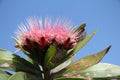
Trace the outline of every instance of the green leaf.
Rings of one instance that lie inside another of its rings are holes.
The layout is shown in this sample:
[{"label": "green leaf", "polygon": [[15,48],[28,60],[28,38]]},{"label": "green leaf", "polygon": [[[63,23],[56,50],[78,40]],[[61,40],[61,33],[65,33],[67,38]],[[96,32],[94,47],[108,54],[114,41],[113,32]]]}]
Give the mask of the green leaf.
[{"label": "green leaf", "polygon": [[11,53],[12,52],[8,52],[10,51],[0,49],[0,68],[3,69],[11,70],[16,71],[22,71],[26,72],[33,73],[39,72],[38,68],[37,68],[29,62],[26,60],[22,58],[21,57]]},{"label": "green leaf", "polygon": [[114,78],[94,78],[91,80],[120,80],[120,77],[114,77],[116,78],[112,77]]},{"label": "green leaf", "polygon": [[8,79],[11,75],[4,71],[0,70],[0,80],[8,80]]},{"label": "green leaf", "polygon": [[38,63],[33,60],[29,57],[27,57],[26,60],[32,64],[33,65],[35,65],[33,66],[39,70],[40,68]]},{"label": "green leaf", "polygon": [[85,28],[86,24],[87,23],[85,23],[81,24],[78,28],[75,28],[70,32],[74,33],[80,31],[80,30]]},{"label": "green leaf", "polygon": [[74,49],[69,49],[71,50],[68,50],[66,55],[65,55],[61,61],[55,64],[54,68],[60,65],[71,58],[75,57],[74,56],[72,52],[73,50]]},{"label": "green leaf", "polygon": [[27,73],[21,72],[17,72],[17,73],[11,76],[8,80],[42,80],[42,79],[33,75]]},{"label": "green leaf", "polygon": [[15,38],[13,38],[13,39],[20,50],[24,52],[22,53],[28,54],[26,55],[30,54],[30,53],[24,50],[21,45],[19,41]]},{"label": "green leaf", "polygon": [[[55,72],[53,76],[55,77],[58,76],[56,77],[67,75],[71,75],[75,73],[77,73],[77,70],[79,74],[79,71],[91,66],[97,64],[99,61],[100,63],[100,61],[109,50],[111,46],[109,46],[109,47],[95,54],[94,54],[84,57],[77,61],[73,63],[68,66],[63,68],[63,69],[59,71],[55,74]],[[74,74],[74,76],[75,76],[75,75]]]},{"label": "green leaf", "polygon": [[44,68],[46,68],[51,69],[54,65],[51,61],[54,56],[56,52],[56,47],[53,43],[52,46],[51,44],[47,51],[45,58],[44,64]]},{"label": "green leaf", "polygon": [[9,52],[5,50],[0,49],[0,68],[4,69],[13,70],[12,66],[13,67],[11,64],[12,64],[12,60],[14,57],[11,52]]},{"label": "green leaf", "polygon": [[73,62],[73,58],[74,57],[70,58],[66,61],[58,66],[52,70],[52,73],[55,73],[61,70],[66,67]]},{"label": "green leaf", "polygon": [[52,75],[54,78],[62,75],[62,73],[66,71],[66,69],[65,68],[73,62],[73,60],[74,56],[71,57],[62,62],[61,63],[61,64],[56,67],[52,70]]},{"label": "green leaf", "polygon": [[68,66],[66,72],[77,71],[78,70],[82,70],[93,65],[97,64],[99,61],[100,63],[100,61],[105,55],[109,50],[111,46],[109,46],[109,47],[95,54],[94,54],[87,56],[86,56],[75,62]]},{"label": "green leaf", "polygon": [[95,30],[94,32],[93,32],[83,40],[78,43],[73,52],[74,54],[78,52],[83,46],[87,44],[96,32]]},{"label": "green leaf", "polygon": [[[99,63],[84,70],[83,70],[80,72],[80,75],[85,76],[85,77],[97,78],[93,80],[100,80],[99,78],[103,79],[102,78],[106,78],[106,80],[108,80],[108,79],[118,79],[119,78],[120,79],[120,66],[114,65],[113,64],[108,64],[108,63]],[[97,79],[98,78],[98,79]]]}]

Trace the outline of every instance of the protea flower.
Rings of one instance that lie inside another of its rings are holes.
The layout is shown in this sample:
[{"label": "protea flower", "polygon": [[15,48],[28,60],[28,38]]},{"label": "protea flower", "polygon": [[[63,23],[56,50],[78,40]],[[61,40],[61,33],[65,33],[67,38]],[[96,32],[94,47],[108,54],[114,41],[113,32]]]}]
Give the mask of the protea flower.
[{"label": "protea flower", "polygon": [[[52,62],[54,63],[58,63],[67,53],[67,51],[75,47],[78,42],[79,42],[84,38],[82,34],[83,33],[85,29],[84,30],[85,23],[84,26],[79,28],[76,30],[72,28],[74,26],[69,23],[64,21],[63,21],[59,19],[57,20],[53,23],[52,24],[50,19],[45,19],[44,23],[43,25],[43,21],[40,19],[31,18],[27,20],[27,25],[25,25],[23,24],[19,26],[19,30],[17,34],[17,38],[19,42],[19,45],[17,44],[16,46],[17,48],[21,48],[22,47],[25,51],[29,52],[31,54],[28,54],[32,59],[36,61],[43,66],[44,66],[44,60],[46,53],[48,49],[51,45],[55,45],[56,49],[56,52],[53,58],[52,57]],[[22,46],[20,47],[19,46],[20,44]]]},{"label": "protea flower", "polygon": [[[96,32],[96,30],[87,36],[85,36],[85,29],[84,29],[86,25],[84,24],[78,27],[74,27],[72,24],[67,21],[58,19],[54,22],[50,21],[52,20],[46,18],[42,23],[42,19],[31,18],[29,19],[28,19],[26,24],[22,24],[19,26],[19,30],[17,33],[17,38],[14,38],[16,44],[15,46],[22,51],[27,55],[27,58],[21,58],[20,56],[6,50],[0,49],[0,80],[17,80],[18,78],[24,80],[90,80],[95,79],[93,80],[114,79],[120,79],[120,67],[118,66],[106,63],[99,63],[109,50],[111,46],[110,46],[99,52],[91,55],[86,56],[74,62],[73,59],[74,55],[86,44],[87,44]],[[8,72],[8,70],[11,70],[17,73],[13,74],[12,74]]]}]

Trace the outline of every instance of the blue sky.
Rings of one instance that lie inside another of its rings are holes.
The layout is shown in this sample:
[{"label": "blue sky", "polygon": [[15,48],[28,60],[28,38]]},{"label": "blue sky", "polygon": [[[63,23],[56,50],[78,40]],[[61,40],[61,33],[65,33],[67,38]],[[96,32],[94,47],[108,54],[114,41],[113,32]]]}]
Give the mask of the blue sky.
[{"label": "blue sky", "polygon": [[[25,21],[25,19],[29,17],[34,16],[45,18],[46,16],[54,19],[57,18],[66,18],[71,20],[75,25],[79,25],[84,22],[87,23],[86,30],[88,34],[95,30],[96,29],[98,29],[98,31],[94,37],[92,39],[83,49],[78,52],[75,58],[75,60],[77,60],[82,57],[86,55],[91,55],[89,54],[95,53],[109,46],[109,45],[113,45],[111,49],[101,62],[105,62],[114,64],[119,65],[120,65],[120,35],[119,37],[120,31],[120,0],[0,0],[0,48],[6,49],[9,50],[13,52],[16,50],[14,47],[15,44],[11,37],[16,35],[14,33],[16,32],[17,28],[20,23]],[[18,53],[22,56],[23,56],[22,53]]]}]

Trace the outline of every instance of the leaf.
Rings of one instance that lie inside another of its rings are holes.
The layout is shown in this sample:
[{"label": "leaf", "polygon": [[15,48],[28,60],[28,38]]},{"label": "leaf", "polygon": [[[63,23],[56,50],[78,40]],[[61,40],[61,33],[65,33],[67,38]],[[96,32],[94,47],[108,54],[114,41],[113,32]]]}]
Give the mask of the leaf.
[{"label": "leaf", "polygon": [[78,28],[73,29],[72,32],[73,33],[80,31],[80,30],[85,28],[86,24],[87,23],[85,23],[81,24]]},{"label": "leaf", "polygon": [[[62,73],[66,71],[65,67],[66,67],[72,63],[73,61],[74,56],[65,56],[65,59],[64,57],[62,61],[61,59],[61,62],[57,64],[55,64],[55,66],[52,70],[52,77],[54,77],[54,78],[62,75]],[[67,54],[69,55],[73,49],[72,49],[68,51]]]},{"label": "leaf", "polygon": [[17,72],[17,73],[11,76],[8,80],[41,80],[41,78],[35,76],[27,73],[21,72]]},{"label": "leaf", "polygon": [[56,46],[53,44],[52,46],[51,44],[47,51],[45,58],[44,64],[44,68],[46,68],[51,69],[54,65],[51,61],[54,56],[56,52]]},{"label": "leaf", "polygon": [[11,53],[12,52],[8,52],[10,51],[0,49],[0,68],[3,69],[11,70],[16,71],[23,71],[31,73],[36,73],[36,71],[39,72],[39,71],[36,67],[26,60],[22,58],[21,57]]},{"label": "leaf", "polygon": [[100,80],[99,78],[100,78],[103,79],[101,78],[112,79],[118,78],[117,79],[119,78],[120,80],[120,66],[115,65],[106,63],[99,63],[86,69],[81,71],[80,74],[81,75],[87,77],[96,78],[96,79],[95,79],[93,80],[97,80],[97,79],[97,77],[98,79],[99,80]]},{"label": "leaf", "polygon": [[39,70],[40,68],[38,63],[33,60],[29,57],[27,57],[26,60],[32,64],[33,65],[35,65],[33,66]]},{"label": "leaf", "polygon": [[93,32],[83,40],[78,43],[78,44],[73,51],[73,53],[77,53],[84,45],[86,45],[96,32],[95,30],[94,32]]},{"label": "leaf", "polygon": [[70,58],[66,61],[58,66],[52,70],[52,73],[55,73],[61,70],[66,67],[70,64],[71,64],[73,60],[73,56],[72,58]]},{"label": "leaf", "polygon": [[26,55],[30,54],[30,53],[24,50],[21,45],[19,41],[15,38],[12,39],[15,41],[15,42],[18,48],[22,51],[24,52],[22,53],[28,54]]},{"label": "leaf", "polygon": [[64,56],[62,60],[54,65],[54,68],[60,65],[71,58],[75,57],[74,56],[72,52],[73,50],[74,49],[69,49],[71,50],[68,50],[66,55]]},{"label": "leaf", "polygon": [[120,77],[116,78],[112,77],[114,78],[94,78],[91,80],[119,80],[120,78]]},{"label": "leaf", "polygon": [[111,46],[109,46],[109,47],[95,54],[94,54],[87,56],[86,56],[75,62],[68,66],[66,72],[77,71],[78,70],[82,70],[93,65],[97,64],[99,61],[100,63],[100,61],[105,55],[109,50]]},{"label": "leaf", "polygon": [[65,75],[70,76],[74,76],[72,75],[77,76],[80,72],[80,70],[83,70],[89,67],[98,63],[99,61],[100,63],[100,61],[109,50],[111,46],[107,47],[109,48],[104,49],[104,50],[92,55],[87,56],[83,58],[82,58],[76,62],[75,62],[71,64],[67,67],[63,69],[56,74],[52,75],[56,77],[56,75],[60,75],[57,77],[63,76],[67,76]]},{"label": "leaf", "polygon": [[12,60],[14,57],[11,52],[9,52],[5,50],[0,49],[0,68],[4,69],[13,70],[12,66],[11,63],[12,65]]},{"label": "leaf", "polygon": [[8,79],[11,75],[4,71],[0,70],[0,80],[8,80]]}]

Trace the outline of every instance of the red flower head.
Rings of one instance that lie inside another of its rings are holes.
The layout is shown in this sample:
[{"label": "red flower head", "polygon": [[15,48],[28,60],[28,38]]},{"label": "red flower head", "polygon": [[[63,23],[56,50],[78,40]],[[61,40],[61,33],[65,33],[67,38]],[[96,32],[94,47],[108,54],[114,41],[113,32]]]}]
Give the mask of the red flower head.
[{"label": "red flower head", "polygon": [[17,33],[17,37],[20,44],[25,51],[29,52],[31,57],[35,59],[34,56],[39,56],[39,59],[44,58],[43,54],[44,55],[51,44],[55,44],[59,53],[61,50],[66,51],[70,49],[75,47],[78,42],[80,41],[81,35],[84,30],[84,28],[79,28],[81,29],[76,30],[72,28],[73,26],[68,22],[60,20],[56,20],[56,22],[55,23],[51,23],[51,20],[45,19],[44,24],[43,23],[41,19],[34,19],[36,18],[32,19],[32,18],[27,20],[27,25],[22,24],[22,25],[19,26],[19,32]]}]

